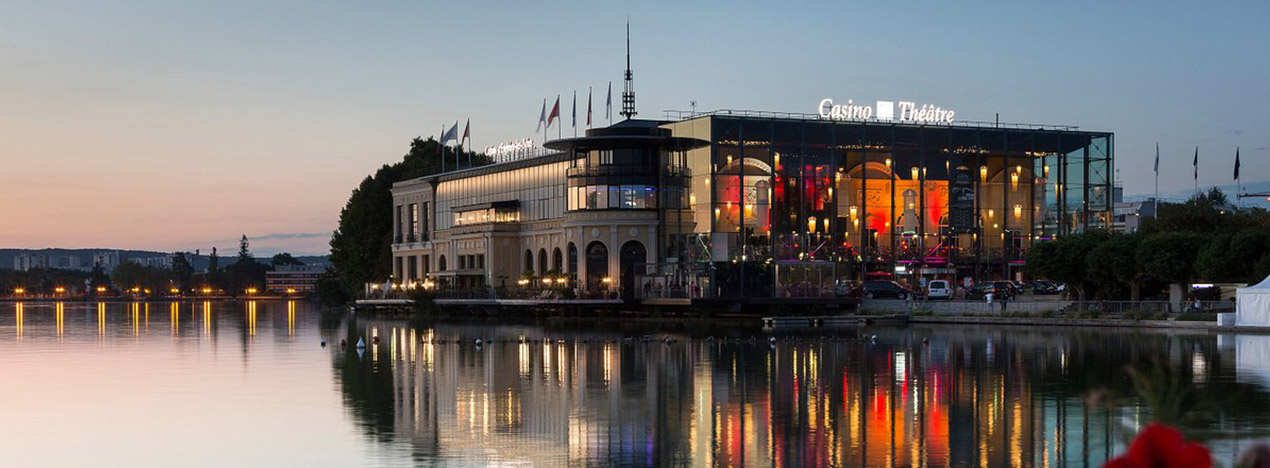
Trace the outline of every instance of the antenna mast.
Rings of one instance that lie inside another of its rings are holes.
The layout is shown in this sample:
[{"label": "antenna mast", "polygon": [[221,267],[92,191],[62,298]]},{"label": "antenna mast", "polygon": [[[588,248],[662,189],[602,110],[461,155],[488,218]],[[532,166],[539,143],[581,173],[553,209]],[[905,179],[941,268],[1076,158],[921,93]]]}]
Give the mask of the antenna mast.
[{"label": "antenna mast", "polygon": [[620,115],[628,119],[636,115],[635,106],[635,96],[633,86],[633,75],[630,64],[630,29],[628,20],[627,25],[627,48],[624,90],[622,96],[622,108]]}]

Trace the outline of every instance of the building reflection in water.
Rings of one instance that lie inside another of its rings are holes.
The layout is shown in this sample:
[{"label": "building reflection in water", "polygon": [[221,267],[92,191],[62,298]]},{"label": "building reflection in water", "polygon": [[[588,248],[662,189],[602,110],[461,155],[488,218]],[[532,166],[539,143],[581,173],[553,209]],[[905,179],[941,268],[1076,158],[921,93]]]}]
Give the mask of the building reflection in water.
[{"label": "building reflection in water", "polygon": [[[550,333],[535,327],[445,326],[415,329],[401,323],[362,320],[349,322],[346,340],[382,336],[361,358],[352,347],[336,352],[335,368],[348,402],[369,434],[409,442],[418,459],[455,458],[487,463],[535,462],[576,465],[791,466],[1097,466],[1122,449],[1123,439],[1149,418],[1129,404],[1114,409],[1085,403],[1090,388],[1107,387],[1112,394],[1131,395],[1123,365],[1133,361],[1144,367],[1161,358],[1193,373],[1195,355],[1206,361],[1199,369],[1206,375],[1234,372],[1212,345],[1212,337],[1187,338],[1152,335],[1119,338],[1106,334],[1087,339],[1072,333],[931,332],[920,328],[890,331],[875,342],[849,339],[788,337],[771,346],[764,342],[681,339],[671,344],[602,333]],[[1220,398],[1221,388],[1212,388],[1210,398]]]}]

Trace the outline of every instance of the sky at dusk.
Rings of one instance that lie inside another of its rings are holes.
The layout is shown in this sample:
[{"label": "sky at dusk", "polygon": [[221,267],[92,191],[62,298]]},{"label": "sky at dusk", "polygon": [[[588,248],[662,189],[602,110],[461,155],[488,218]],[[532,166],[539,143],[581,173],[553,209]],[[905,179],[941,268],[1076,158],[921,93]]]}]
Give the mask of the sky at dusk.
[{"label": "sky at dusk", "polygon": [[1270,2],[1121,3],[1087,2],[1007,3],[773,2],[304,2],[223,0],[214,2],[15,1],[0,13],[0,248],[101,247],[161,250],[234,250],[240,234],[252,236],[257,253],[322,253],[351,189],[378,166],[399,160],[413,137],[436,135],[443,124],[471,118],[474,147],[533,136],[543,99],[561,94],[566,124],[573,90],[585,106],[587,86],[595,87],[596,115],[603,117],[604,90],[611,80],[620,94],[625,21],[630,17],[638,117],[661,118],[665,109],[747,109],[813,113],[820,99],[906,99],[956,110],[957,119],[1067,125],[1115,133],[1117,177],[1129,194],[1152,192],[1155,143],[1162,147],[1161,193],[1191,187],[1191,153],[1200,146],[1200,185],[1230,184],[1235,148],[1240,146],[1244,182],[1270,180],[1270,42],[1264,33]]}]

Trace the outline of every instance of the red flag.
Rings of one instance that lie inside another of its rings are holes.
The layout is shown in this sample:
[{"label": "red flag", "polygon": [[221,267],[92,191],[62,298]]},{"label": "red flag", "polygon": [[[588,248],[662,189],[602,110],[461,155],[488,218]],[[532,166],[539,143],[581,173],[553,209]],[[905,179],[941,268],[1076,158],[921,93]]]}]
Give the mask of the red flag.
[{"label": "red flag", "polygon": [[466,122],[464,131],[462,137],[459,142],[461,142],[470,138],[470,117]]},{"label": "red flag", "polygon": [[548,128],[552,125],[553,120],[559,117],[559,95],[549,115],[547,119],[547,126]]},{"label": "red flag", "polygon": [[587,115],[587,119],[586,123],[589,128],[592,124],[592,94],[590,86],[588,92]]}]

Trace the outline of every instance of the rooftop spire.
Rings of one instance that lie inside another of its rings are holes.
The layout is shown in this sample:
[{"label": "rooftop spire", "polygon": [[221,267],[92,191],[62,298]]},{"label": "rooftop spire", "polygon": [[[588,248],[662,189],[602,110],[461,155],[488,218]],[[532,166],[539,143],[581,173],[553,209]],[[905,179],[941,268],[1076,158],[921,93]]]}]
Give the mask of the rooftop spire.
[{"label": "rooftop spire", "polygon": [[633,85],[633,75],[630,64],[630,34],[629,21],[628,19],[626,30],[627,45],[625,79],[624,90],[622,96],[622,106],[621,115],[628,119],[636,115],[635,106],[635,97]]}]

